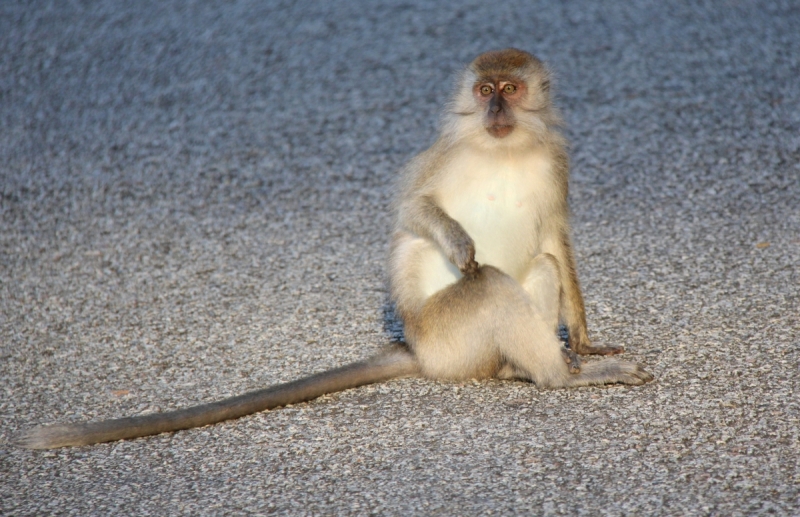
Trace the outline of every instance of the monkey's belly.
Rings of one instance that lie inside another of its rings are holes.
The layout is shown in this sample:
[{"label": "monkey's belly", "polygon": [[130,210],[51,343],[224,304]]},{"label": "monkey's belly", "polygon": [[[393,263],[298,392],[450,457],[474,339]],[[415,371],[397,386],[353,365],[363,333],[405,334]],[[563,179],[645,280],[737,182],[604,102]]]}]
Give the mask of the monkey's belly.
[{"label": "monkey's belly", "polygon": [[495,214],[483,217],[487,214],[474,214],[473,218],[455,217],[475,242],[476,260],[479,264],[494,266],[517,280],[521,280],[527,268],[538,239],[536,230],[528,219],[512,217],[502,218]]},{"label": "monkey's belly", "polygon": [[[474,241],[476,250],[476,260],[479,264],[493,266],[521,282],[528,270],[532,254],[537,252],[538,232],[531,223],[532,216],[528,213],[518,215],[512,212],[511,216],[506,212],[497,213],[494,206],[489,210],[478,210],[473,207],[467,216],[457,213],[454,218],[460,223]],[[457,267],[451,263],[441,249],[432,241],[415,236],[408,244],[408,248],[414,258],[408,263],[413,264],[421,293],[425,299],[457,281],[462,277]]]}]

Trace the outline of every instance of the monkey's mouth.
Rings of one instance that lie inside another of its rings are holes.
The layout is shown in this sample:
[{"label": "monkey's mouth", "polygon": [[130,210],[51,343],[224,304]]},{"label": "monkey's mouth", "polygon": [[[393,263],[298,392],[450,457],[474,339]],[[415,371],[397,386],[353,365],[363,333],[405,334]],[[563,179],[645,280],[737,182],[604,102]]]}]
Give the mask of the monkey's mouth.
[{"label": "monkey's mouth", "polygon": [[503,138],[509,135],[513,131],[514,127],[513,125],[493,125],[486,128],[490,135],[496,138]]}]

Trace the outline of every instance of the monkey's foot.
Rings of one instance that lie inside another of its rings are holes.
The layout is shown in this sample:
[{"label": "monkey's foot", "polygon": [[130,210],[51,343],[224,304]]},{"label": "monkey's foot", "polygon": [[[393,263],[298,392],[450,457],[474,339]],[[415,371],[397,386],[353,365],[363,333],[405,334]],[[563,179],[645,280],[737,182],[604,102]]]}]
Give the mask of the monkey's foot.
[{"label": "monkey's foot", "polygon": [[565,361],[568,365],[570,373],[575,374],[580,373],[581,365],[581,361],[578,355],[572,350],[563,346],[561,349],[562,355]]},{"label": "monkey's foot", "polygon": [[612,345],[602,346],[587,344],[580,344],[571,345],[576,353],[582,355],[615,355],[624,353],[624,347],[622,346]]}]

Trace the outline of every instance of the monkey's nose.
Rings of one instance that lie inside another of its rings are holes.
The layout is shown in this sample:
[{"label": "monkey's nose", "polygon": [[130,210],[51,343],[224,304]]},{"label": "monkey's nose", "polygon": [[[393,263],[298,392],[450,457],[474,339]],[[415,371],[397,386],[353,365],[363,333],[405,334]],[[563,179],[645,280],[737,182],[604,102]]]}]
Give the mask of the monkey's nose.
[{"label": "monkey's nose", "polygon": [[501,110],[501,106],[499,104],[495,104],[490,107],[490,111],[495,114],[496,114]]}]

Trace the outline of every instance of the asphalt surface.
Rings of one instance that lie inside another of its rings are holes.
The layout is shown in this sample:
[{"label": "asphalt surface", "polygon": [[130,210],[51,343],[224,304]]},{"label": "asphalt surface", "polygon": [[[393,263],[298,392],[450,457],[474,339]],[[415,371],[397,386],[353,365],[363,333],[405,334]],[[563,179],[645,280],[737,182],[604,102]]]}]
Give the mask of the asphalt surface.
[{"label": "asphalt surface", "polygon": [[[796,1],[660,2],[282,2],[8,1],[0,2],[0,514],[5,515],[743,515],[800,515],[800,85],[800,10]],[[551,64],[571,144],[574,241],[593,340],[626,345],[628,358],[644,363],[657,379],[646,386],[543,391],[523,382],[439,382],[401,379],[210,427],[131,441],[46,452],[21,450],[9,444],[14,434],[37,424],[106,418],[181,407],[296,378],[371,355],[398,333],[387,303],[385,264],[394,175],[404,162],[434,141],[438,113],[459,68],[484,50],[509,46],[530,50]]]}]

